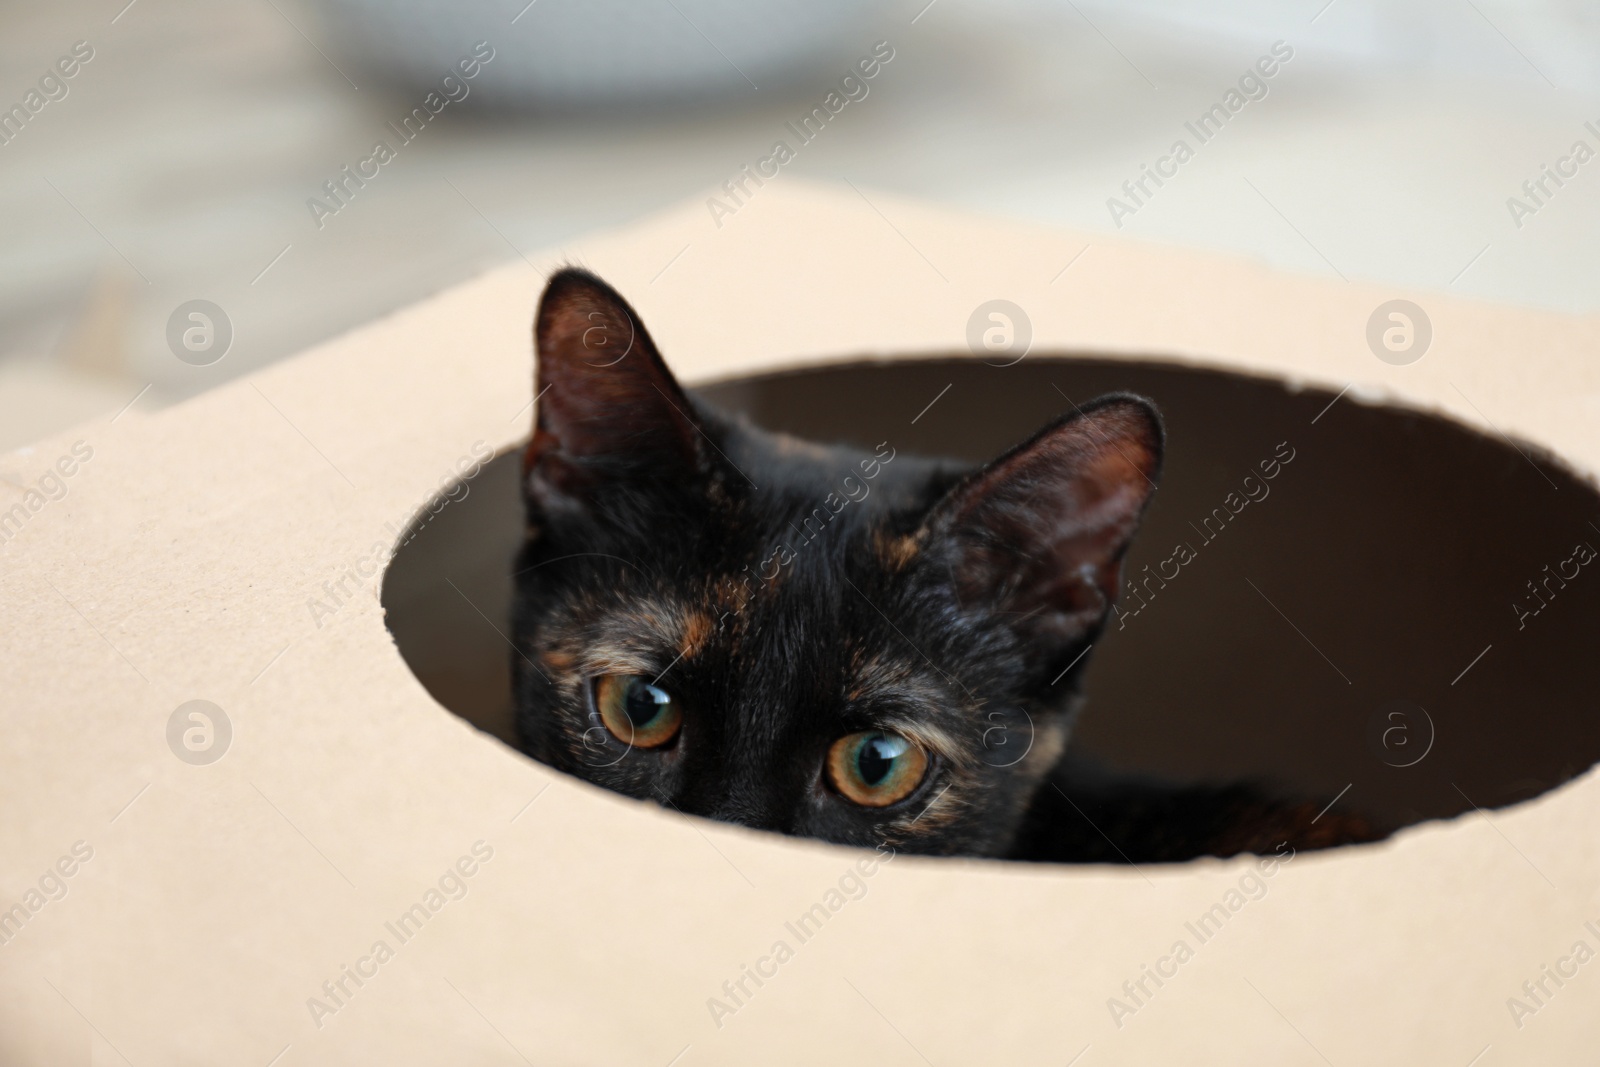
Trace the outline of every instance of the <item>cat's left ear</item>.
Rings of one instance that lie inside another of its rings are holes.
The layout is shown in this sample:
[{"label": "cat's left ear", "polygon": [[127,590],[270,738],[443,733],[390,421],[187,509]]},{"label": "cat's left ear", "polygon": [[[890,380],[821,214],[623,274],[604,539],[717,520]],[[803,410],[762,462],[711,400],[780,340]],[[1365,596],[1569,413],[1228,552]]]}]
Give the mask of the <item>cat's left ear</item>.
[{"label": "cat's left ear", "polygon": [[1044,667],[1078,644],[1104,622],[1118,591],[1122,560],[1156,485],[1164,445],[1160,417],[1149,400],[1121,394],[1103,397],[1050,426],[953,488],[926,520],[927,548],[945,559],[962,609],[986,609],[1016,629]]},{"label": "cat's left ear", "polygon": [[636,313],[614,289],[588,271],[566,268],[551,277],[540,303],[534,328],[537,357],[537,406],[533,437],[524,458],[525,488],[532,499],[586,499],[615,485],[680,485],[699,469],[699,432],[692,405],[664,362]]}]

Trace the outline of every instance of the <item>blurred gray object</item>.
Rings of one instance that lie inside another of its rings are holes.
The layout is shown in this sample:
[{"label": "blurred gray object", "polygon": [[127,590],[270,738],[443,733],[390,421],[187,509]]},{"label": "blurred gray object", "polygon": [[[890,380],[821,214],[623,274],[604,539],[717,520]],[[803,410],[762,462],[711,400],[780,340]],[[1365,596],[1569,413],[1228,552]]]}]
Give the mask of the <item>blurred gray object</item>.
[{"label": "blurred gray object", "polygon": [[882,0],[533,0],[314,0],[334,45],[368,72],[394,84],[431,88],[477,41],[488,41],[496,56],[472,91],[499,105],[568,107],[598,104],[627,105],[703,96],[722,96],[792,80],[841,56],[849,57],[870,47],[868,22],[883,7]]}]

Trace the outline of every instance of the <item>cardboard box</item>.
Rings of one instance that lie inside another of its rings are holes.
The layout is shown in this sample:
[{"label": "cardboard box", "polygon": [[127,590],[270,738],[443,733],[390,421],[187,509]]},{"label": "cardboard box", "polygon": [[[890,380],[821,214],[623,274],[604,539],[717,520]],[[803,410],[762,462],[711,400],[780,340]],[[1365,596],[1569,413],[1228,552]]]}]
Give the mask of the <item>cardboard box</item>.
[{"label": "cardboard box", "polygon": [[[1024,226],[790,179],[764,187],[720,227],[700,200],[643,223],[512,264],[275,367],[162,413],[85,426],[3,460],[26,514],[0,547],[5,602],[1,854],[0,1054],[4,1064],[712,1063],[1571,1063],[1600,1036],[1600,861],[1592,771],[1519,806],[1416,825],[1381,845],[1299,855],[1266,875],[1252,858],[1147,868],[1070,868],[904,857],[862,869],[862,853],[684,818],[595,789],[533,763],[438,705],[400,655],[378,602],[383,562],[460,473],[519,446],[530,424],[530,317],[546,271],[567,260],[594,268],[633,300],[676,371],[690,384],[842,361],[967,353],[968,318],[985,300],[1013,300],[1031,319],[1032,350],[1167,361],[1319,386],[1346,405],[1376,397],[1550,449],[1588,479],[1600,458],[1596,321],[1268,271],[1233,259]],[[1433,338],[1424,359],[1385,363],[1365,341],[1373,310],[1398,297],[1425,307]],[[1541,713],[1542,678],[1502,716],[1567,744]],[[1430,604],[1372,604],[1372,616],[1435,626]],[[1449,560],[1452,544],[1412,544],[1396,531],[1403,552]],[[1552,546],[1599,534],[1551,530]],[[1482,590],[1498,606],[1517,592]]]}]

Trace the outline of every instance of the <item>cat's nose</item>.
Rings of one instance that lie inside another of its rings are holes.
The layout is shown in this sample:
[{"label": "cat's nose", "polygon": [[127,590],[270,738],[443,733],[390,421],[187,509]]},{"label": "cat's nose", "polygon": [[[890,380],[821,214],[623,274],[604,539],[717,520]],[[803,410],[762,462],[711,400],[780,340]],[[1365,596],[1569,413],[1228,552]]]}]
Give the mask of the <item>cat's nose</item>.
[{"label": "cat's nose", "polygon": [[767,798],[742,790],[725,794],[714,801],[706,813],[708,817],[757,829],[781,832],[786,832],[786,825],[778,807]]},{"label": "cat's nose", "polygon": [[796,804],[782,795],[783,791],[768,777],[752,773],[728,775],[712,773],[693,779],[670,803],[684,813],[770,831],[789,833]]}]

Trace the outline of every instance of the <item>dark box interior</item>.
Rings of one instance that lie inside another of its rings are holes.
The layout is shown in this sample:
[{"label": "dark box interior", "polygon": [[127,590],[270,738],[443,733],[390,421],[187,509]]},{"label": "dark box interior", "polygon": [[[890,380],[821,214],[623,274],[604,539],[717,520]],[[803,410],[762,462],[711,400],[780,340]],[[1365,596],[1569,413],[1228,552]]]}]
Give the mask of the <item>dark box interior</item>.
[{"label": "dark box interior", "polygon": [[[1168,449],[1162,484],[1124,572],[1145,594],[1123,593],[1123,611],[1097,644],[1087,679],[1088,702],[1073,745],[1113,766],[1188,781],[1260,780],[1332,800],[1394,826],[1531,799],[1600,760],[1600,719],[1593,706],[1600,660],[1592,654],[1600,576],[1583,567],[1568,581],[1558,573],[1580,542],[1600,547],[1596,493],[1549,455],[1433,417],[1233,374],[1152,363],[1036,357],[999,368],[968,359],[845,365],[736,380],[700,388],[697,395],[767,427],[813,438],[985,461],[1029,435],[1047,420],[1105,391],[1131,390],[1155,399],[1167,419]],[[399,548],[384,577],[383,604],[400,652],[430,693],[445,707],[509,743],[510,568],[522,531],[516,453],[495,460]],[[1295,457],[1268,482],[1258,468],[1286,442]],[[1170,561],[1180,542],[1194,553],[1175,575]]]}]

